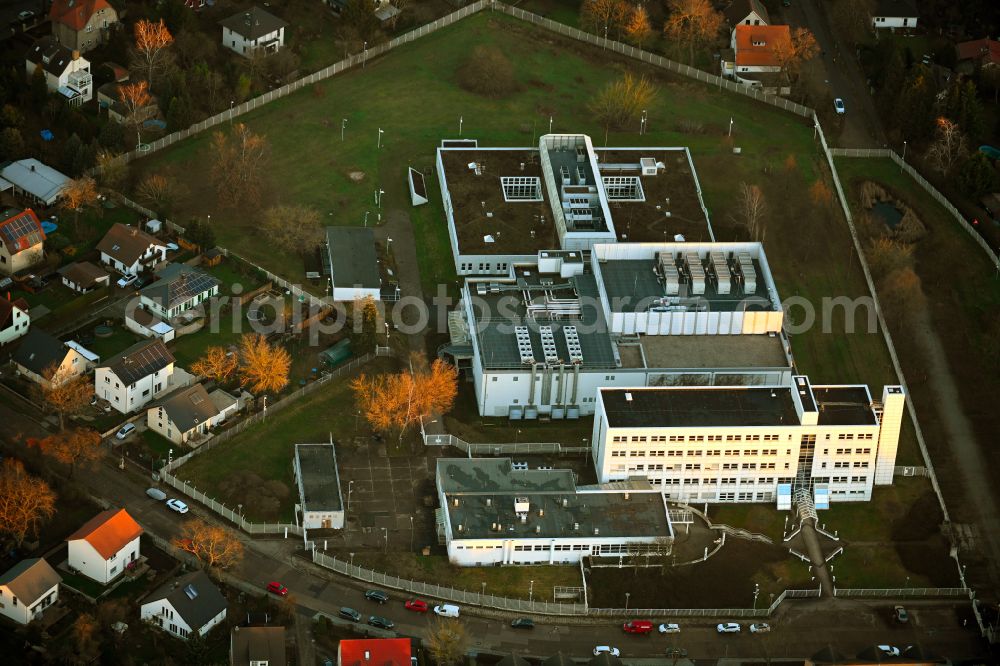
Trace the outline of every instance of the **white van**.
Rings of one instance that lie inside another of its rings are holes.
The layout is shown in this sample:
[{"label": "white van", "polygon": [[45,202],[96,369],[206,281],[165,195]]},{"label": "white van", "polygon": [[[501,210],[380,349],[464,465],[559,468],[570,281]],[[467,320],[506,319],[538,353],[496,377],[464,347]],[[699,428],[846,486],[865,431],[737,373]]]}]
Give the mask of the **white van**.
[{"label": "white van", "polygon": [[434,609],[435,614],[444,617],[458,618],[460,613],[460,609],[457,605],[445,604],[443,605],[435,606]]}]

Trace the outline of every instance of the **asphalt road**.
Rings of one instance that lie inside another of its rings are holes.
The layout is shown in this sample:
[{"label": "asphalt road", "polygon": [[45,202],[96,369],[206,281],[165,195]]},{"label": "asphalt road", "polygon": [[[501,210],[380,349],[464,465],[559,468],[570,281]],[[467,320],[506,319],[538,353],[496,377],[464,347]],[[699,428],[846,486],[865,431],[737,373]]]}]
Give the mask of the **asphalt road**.
[{"label": "asphalt road", "polygon": [[886,139],[864,76],[853,48],[838,41],[830,27],[828,13],[821,0],[796,0],[785,12],[788,22],[795,27],[806,27],[814,34],[822,53],[812,65],[813,76],[821,76],[831,98],[843,98],[847,112],[839,119],[844,124],[838,137],[825,126],[828,140],[839,147],[858,148],[884,147]]}]

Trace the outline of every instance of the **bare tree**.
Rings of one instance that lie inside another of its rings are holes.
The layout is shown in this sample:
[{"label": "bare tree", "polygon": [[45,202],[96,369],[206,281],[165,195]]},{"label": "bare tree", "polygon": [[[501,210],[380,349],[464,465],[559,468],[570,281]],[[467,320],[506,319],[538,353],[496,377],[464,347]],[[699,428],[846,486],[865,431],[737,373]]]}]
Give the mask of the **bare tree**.
[{"label": "bare tree", "polygon": [[141,144],[141,127],[146,118],[145,108],[150,104],[152,98],[149,93],[149,84],[145,81],[135,81],[137,82],[119,85],[118,92],[119,99],[125,109],[125,124],[135,130],[137,137],[137,144]]},{"label": "bare tree", "polygon": [[457,620],[446,620],[438,618],[432,624],[427,634],[426,642],[428,650],[432,658],[438,666],[448,666],[460,662],[466,654],[469,642],[468,632],[464,623]]},{"label": "bare tree", "polygon": [[965,137],[957,124],[944,117],[939,117],[936,122],[935,137],[926,154],[927,159],[934,169],[947,176],[958,161],[964,157],[967,151]]},{"label": "bare tree", "polygon": [[162,19],[157,23],[141,19],[134,24],[134,40],[133,57],[145,71],[148,84],[152,87],[155,74],[165,65],[168,54],[168,48],[174,40]]},{"label": "bare tree", "polygon": [[628,21],[631,13],[631,6],[624,0],[585,0],[581,7],[580,23],[583,28],[593,33],[603,36],[620,36]]},{"label": "bare tree", "polygon": [[643,76],[635,77],[627,73],[620,79],[610,83],[602,89],[590,104],[590,110],[607,131],[610,128],[620,128],[637,120],[644,109],[651,108],[656,99],[657,92],[653,83]]},{"label": "bare tree", "polygon": [[751,239],[762,243],[765,235],[764,220],[767,210],[763,193],[759,186],[741,182],[738,200],[738,221],[746,228]]},{"label": "bare tree", "polygon": [[793,83],[798,79],[802,65],[816,56],[819,52],[819,47],[813,35],[807,28],[792,28],[786,38],[783,34],[772,46],[774,57]]},{"label": "bare tree", "polygon": [[229,136],[220,131],[213,134],[214,164],[213,174],[215,178],[220,200],[227,205],[235,205],[239,203],[255,204],[260,200],[262,185],[262,172],[268,156],[268,145],[265,137],[254,133],[244,124],[238,123]]},{"label": "bare tree", "polygon": [[324,230],[319,212],[310,207],[298,205],[280,205],[269,208],[264,212],[261,223],[261,230],[274,244],[288,251],[304,255],[312,251],[322,243]]}]

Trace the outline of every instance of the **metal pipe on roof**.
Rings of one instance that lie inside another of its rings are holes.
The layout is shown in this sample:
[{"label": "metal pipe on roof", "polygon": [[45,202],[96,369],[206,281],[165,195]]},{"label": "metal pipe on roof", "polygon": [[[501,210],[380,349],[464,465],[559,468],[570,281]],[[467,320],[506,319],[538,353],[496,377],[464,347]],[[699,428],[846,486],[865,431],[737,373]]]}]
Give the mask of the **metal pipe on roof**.
[{"label": "metal pipe on roof", "polygon": [[529,391],[528,405],[534,405],[535,393],[535,382],[537,363],[532,361],[531,367],[531,371]]},{"label": "metal pipe on roof", "polygon": [[565,367],[566,367],[564,363],[560,363],[559,386],[558,400],[556,404],[564,405],[565,389]]}]

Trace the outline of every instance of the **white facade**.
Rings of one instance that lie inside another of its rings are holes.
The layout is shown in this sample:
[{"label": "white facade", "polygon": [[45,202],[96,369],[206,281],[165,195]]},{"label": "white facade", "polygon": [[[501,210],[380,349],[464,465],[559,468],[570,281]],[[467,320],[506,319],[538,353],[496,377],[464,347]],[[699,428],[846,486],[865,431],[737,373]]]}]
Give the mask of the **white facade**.
[{"label": "white facade", "polygon": [[244,57],[251,58],[256,50],[261,49],[268,53],[273,53],[281,49],[284,45],[284,27],[280,28],[255,39],[249,39],[223,25],[222,46]]},{"label": "white facade", "polygon": [[212,297],[218,294],[219,286],[217,283],[210,288],[201,292],[182,302],[173,304],[169,307],[164,307],[162,303],[157,299],[151,298],[144,294],[140,296],[141,307],[161,319],[168,320],[186,311],[197,307]]},{"label": "white facade", "polygon": [[58,600],[58,583],[47,590],[37,599],[27,605],[14,594],[8,586],[0,584],[0,614],[17,623],[23,625],[27,624],[41,615],[43,611]]},{"label": "white facade", "polygon": [[26,73],[30,79],[38,67],[42,67],[44,73],[47,89],[53,93],[59,93],[66,97],[71,104],[78,105],[88,102],[93,98],[93,81],[90,69],[90,61],[75,51],[73,57],[68,59],[64,68],[60,73],[55,74],[48,70],[44,63],[36,64],[30,60],[26,60]]},{"label": "white facade", "polygon": [[104,252],[101,253],[101,262],[106,265],[110,266],[122,274],[130,274],[134,275],[142,272],[147,265],[153,265],[166,260],[166,255],[167,249],[165,245],[151,243],[137,260],[128,265]]},{"label": "white facade", "polygon": [[[591,447],[599,483],[644,478],[672,500],[691,503],[740,502],[775,502],[778,485],[804,481],[827,488],[830,501],[870,501],[873,485],[891,485],[905,398],[901,386],[885,386],[881,403],[856,423],[822,422],[825,404],[813,402],[812,392],[833,389],[850,389],[868,396],[867,387],[810,386],[795,379],[808,394],[804,400],[794,388],[790,392],[797,419],[766,425],[656,425],[657,416],[649,416],[647,425],[616,426],[604,409],[610,391],[599,392]],[[640,399],[642,392],[716,391],[729,393],[789,391],[789,383],[770,387],[702,387],[636,388],[625,392],[626,400]],[[711,410],[711,396],[704,399],[705,410]]]},{"label": "white facade", "polygon": [[872,27],[876,29],[888,29],[903,28],[912,29],[917,27],[918,20],[917,16],[904,17],[896,16],[874,16],[872,19]]},{"label": "white facade", "polygon": [[148,428],[176,444],[180,445],[188,442],[194,438],[204,435],[225,421],[228,416],[237,411],[238,403],[234,403],[208,420],[200,423],[182,432],[175,422],[171,420],[165,409],[161,406],[148,409],[146,421]]},{"label": "white facade", "polygon": [[0,345],[5,345],[19,338],[27,333],[30,325],[30,318],[28,313],[12,303],[10,318],[7,323],[7,326],[0,330]]},{"label": "white facade", "polygon": [[14,361],[17,373],[48,389],[62,385],[74,378],[88,372],[93,368],[94,364],[78,351],[67,346],[65,355],[49,379]]},{"label": "white facade", "polygon": [[167,366],[146,376],[132,384],[124,384],[109,367],[98,367],[95,372],[95,393],[101,398],[108,401],[115,409],[124,414],[129,414],[141,408],[162,392],[169,388],[169,379],[173,372],[174,363],[170,362]]},{"label": "white facade", "polygon": [[142,604],[140,616],[142,620],[151,622],[168,633],[186,640],[193,634],[204,636],[215,626],[222,622],[226,616],[225,609],[199,627],[190,627],[180,613],[176,612],[169,600],[165,598]]},{"label": "white facade", "polygon": [[156,337],[160,339],[165,343],[173,340],[175,336],[175,330],[171,325],[158,319],[153,318],[150,314],[143,310],[138,309],[130,311],[127,310],[124,321],[126,328],[138,334],[148,338]]},{"label": "white facade", "polygon": [[140,538],[137,536],[112,555],[106,559],[84,538],[71,540],[68,544],[68,565],[88,577],[102,584],[108,583],[123,573],[129,563],[139,558],[140,554]]}]

